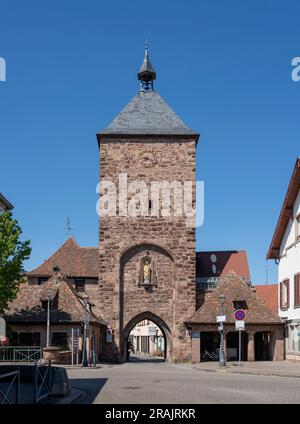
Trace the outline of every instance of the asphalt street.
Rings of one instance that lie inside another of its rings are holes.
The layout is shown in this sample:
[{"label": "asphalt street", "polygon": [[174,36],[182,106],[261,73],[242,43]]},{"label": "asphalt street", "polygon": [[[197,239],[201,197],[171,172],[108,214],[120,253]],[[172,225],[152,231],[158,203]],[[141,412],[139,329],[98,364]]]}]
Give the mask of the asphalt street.
[{"label": "asphalt street", "polygon": [[235,374],[218,372],[210,372],[198,370],[194,366],[170,364],[162,362],[131,362],[120,365],[104,366],[97,369],[69,369],[68,373],[72,386],[83,391],[85,395],[80,399],[79,403],[102,403],[106,404],[123,403],[133,403],[162,404],[166,403],[179,404],[197,403],[202,404],[213,404],[224,403],[229,404],[244,403],[248,404],[275,403],[285,404],[294,403],[300,403],[300,378]]}]

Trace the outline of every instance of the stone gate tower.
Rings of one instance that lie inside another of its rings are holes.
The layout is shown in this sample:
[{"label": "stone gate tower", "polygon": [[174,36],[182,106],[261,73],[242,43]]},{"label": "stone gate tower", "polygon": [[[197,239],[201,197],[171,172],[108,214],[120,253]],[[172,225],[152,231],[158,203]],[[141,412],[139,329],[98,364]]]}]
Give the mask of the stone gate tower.
[{"label": "stone gate tower", "polygon": [[[111,203],[113,213],[100,215],[99,233],[100,241],[99,312],[113,330],[113,342],[105,342],[104,351],[105,360],[119,362],[126,360],[127,342],[129,333],[136,324],[144,319],[149,319],[159,326],[164,335],[166,344],[166,360],[171,361],[189,360],[191,356],[191,339],[183,322],[195,312],[195,231],[194,222],[188,222],[183,206],[188,200],[188,194],[182,189],[190,186],[188,182],[194,182],[191,199],[195,207],[195,148],[199,135],[188,128],[153,88],[153,82],[156,78],[156,74],[151,64],[146,46],[145,57],[138,75],[141,90],[136,95],[106,129],[97,135],[100,152],[100,182],[114,182],[115,190],[111,187],[100,194],[100,203],[108,193],[117,195],[115,214],[113,199]],[[168,182],[170,191],[170,207],[168,210]]]}]

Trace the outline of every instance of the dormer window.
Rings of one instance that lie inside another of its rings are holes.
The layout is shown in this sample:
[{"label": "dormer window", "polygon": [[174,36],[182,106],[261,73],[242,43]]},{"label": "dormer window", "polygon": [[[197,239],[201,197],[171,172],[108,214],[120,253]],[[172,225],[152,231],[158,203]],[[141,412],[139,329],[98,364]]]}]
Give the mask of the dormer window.
[{"label": "dormer window", "polygon": [[233,301],[233,306],[234,310],[238,310],[241,309],[243,310],[248,309],[247,304],[245,300],[236,300],[238,301]]},{"label": "dormer window", "polygon": [[79,279],[75,279],[75,290],[78,292],[85,292],[85,279],[81,279],[81,278]]}]

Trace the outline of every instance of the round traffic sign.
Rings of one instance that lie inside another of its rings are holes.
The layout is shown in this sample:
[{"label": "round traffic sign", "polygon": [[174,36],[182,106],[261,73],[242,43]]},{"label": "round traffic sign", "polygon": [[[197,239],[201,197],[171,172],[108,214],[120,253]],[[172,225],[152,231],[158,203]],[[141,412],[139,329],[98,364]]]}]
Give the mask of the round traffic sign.
[{"label": "round traffic sign", "polygon": [[241,321],[239,320],[244,320],[246,314],[245,313],[243,310],[239,309],[240,310],[235,311],[234,316],[236,320]]}]

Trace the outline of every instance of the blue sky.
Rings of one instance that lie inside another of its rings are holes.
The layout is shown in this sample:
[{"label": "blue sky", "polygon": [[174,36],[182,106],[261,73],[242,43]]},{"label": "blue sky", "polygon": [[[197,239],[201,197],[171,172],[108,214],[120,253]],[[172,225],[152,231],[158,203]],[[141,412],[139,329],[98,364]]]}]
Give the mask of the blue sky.
[{"label": "blue sky", "polygon": [[[145,38],[150,40],[150,56],[157,73],[156,89],[186,123],[201,134],[197,152],[197,178],[205,181],[205,224],[197,231],[197,248],[202,250],[247,249],[254,284],[265,283],[265,258],[295,161],[299,153],[299,124],[300,84],[291,80],[291,59],[300,55],[299,1],[286,2],[271,0],[227,0],[151,1],[147,9],[144,2],[132,1],[32,1],[1,0],[0,19],[0,55],[7,61],[7,82],[0,82],[0,101],[1,191],[15,206],[14,213],[24,229],[23,236],[32,240],[32,255],[25,268],[31,269],[49,256],[66,238],[65,226],[67,217],[71,218],[75,236],[81,245],[89,246],[98,244],[98,224],[95,206],[97,198],[95,190],[99,172],[99,160],[95,133],[104,128],[138,91],[136,72],[141,64]],[[276,265],[269,263],[269,282],[276,281]]]}]

